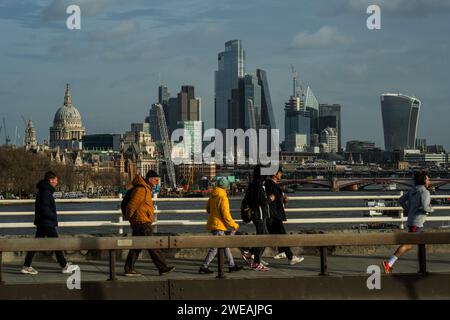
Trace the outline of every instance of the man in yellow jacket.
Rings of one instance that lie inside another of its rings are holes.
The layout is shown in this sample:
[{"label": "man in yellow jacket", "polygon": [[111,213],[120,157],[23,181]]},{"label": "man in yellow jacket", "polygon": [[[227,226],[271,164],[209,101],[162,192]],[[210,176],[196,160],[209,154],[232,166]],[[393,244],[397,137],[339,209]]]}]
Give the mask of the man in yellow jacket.
[{"label": "man in yellow jacket", "polygon": [[[229,185],[227,178],[223,178],[218,181],[218,186],[214,188],[208,201],[206,210],[208,214],[207,228],[212,232],[212,235],[220,236],[224,236],[229,226],[234,229],[232,234],[238,230],[239,226],[233,219],[230,212],[228,199],[226,190],[228,189]],[[217,248],[210,248],[203,264],[199,269],[199,273],[204,274],[210,274],[214,272],[209,269],[209,265],[217,254]],[[234,272],[242,270],[242,267],[236,265],[234,261],[233,257],[229,248],[225,248],[225,254],[229,264],[229,271]]]},{"label": "man in yellow jacket", "polygon": [[[153,231],[152,224],[154,221],[154,208],[152,198],[152,189],[158,176],[156,172],[151,169],[146,175],[145,181],[140,175],[136,175],[132,183],[133,185],[133,189],[130,200],[126,208],[126,215],[131,225],[133,236],[153,236]],[[160,250],[154,249],[149,249],[148,251],[151,258],[158,270],[160,275],[173,271],[176,268],[167,266],[165,259]],[[129,251],[125,265],[125,276],[139,276],[142,274],[134,269],[134,265],[141,251],[140,249],[134,249]]]}]

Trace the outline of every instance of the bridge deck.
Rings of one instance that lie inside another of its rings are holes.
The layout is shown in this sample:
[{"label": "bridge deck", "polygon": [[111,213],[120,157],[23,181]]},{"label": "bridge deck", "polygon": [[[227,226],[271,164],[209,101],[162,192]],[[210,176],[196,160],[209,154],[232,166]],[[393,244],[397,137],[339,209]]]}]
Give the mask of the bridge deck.
[{"label": "bridge deck", "polygon": [[[20,274],[21,263],[4,263],[3,268],[4,284],[0,284],[0,299],[184,299],[192,300],[203,299],[232,300],[267,299],[450,299],[450,254],[428,254],[428,275],[417,275],[418,265],[415,253],[410,253],[396,264],[395,275],[382,275],[381,280],[382,290],[368,290],[366,269],[370,265],[378,265],[386,257],[332,256],[328,258],[329,276],[319,276],[319,256],[305,256],[305,261],[292,267],[284,260],[265,259],[270,263],[271,272],[259,272],[247,269],[231,274],[227,272],[225,279],[216,279],[217,273],[206,275],[197,274],[202,261],[198,259],[169,259],[169,264],[176,266],[176,272],[163,276],[159,276],[155,267],[150,260],[138,260],[135,268],[143,273],[143,277],[129,278],[123,276],[123,261],[117,261],[117,281],[107,281],[109,274],[108,261],[86,261],[79,264],[81,268],[81,290],[68,290],[66,284],[68,276],[60,273],[60,269],[56,262],[48,261],[36,261],[33,265],[40,273],[34,276]],[[212,270],[217,271],[216,265],[212,265]],[[243,264],[243,260],[237,259],[238,263]]]},{"label": "bridge deck", "polygon": [[[173,273],[160,277],[151,260],[139,259],[136,264],[136,269],[143,273],[143,277],[123,277],[123,261],[118,261],[116,265],[117,277],[119,281],[160,281],[164,279],[196,279],[215,278],[217,273],[209,275],[198,274],[198,269],[203,260],[198,259],[169,259],[168,263],[177,267]],[[288,259],[277,260],[270,258],[263,258],[269,263],[270,272],[257,272],[245,267],[242,271],[235,273],[226,273],[226,277],[236,279],[283,277],[317,276],[320,271],[320,262],[318,256],[305,256],[305,260],[299,264],[292,266],[287,263]],[[32,266],[39,271],[39,275],[25,275],[20,273],[21,263],[4,263],[3,268],[3,281],[8,284],[22,283],[65,282],[68,276],[60,273],[60,268],[56,262],[48,261],[35,261]],[[340,276],[349,275],[365,275],[368,265],[379,265],[385,257],[378,256],[374,257],[348,256],[328,256],[328,274]],[[109,266],[108,261],[96,261],[92,260],[79,263],[81,269],[82,281],[106,281],[109,276]],[[444,254],[429,254],[427,258],[427,267],[429,273],[450,273],[450,253]],[[418,269],[418,263],[415,253],[409,253],[395,264],[395,273],[416,273]],[[217,260],[210,265],[212,270],[217,271]],[[241,259],[236,258],[236,262],[240,265],[245,265]]]}]

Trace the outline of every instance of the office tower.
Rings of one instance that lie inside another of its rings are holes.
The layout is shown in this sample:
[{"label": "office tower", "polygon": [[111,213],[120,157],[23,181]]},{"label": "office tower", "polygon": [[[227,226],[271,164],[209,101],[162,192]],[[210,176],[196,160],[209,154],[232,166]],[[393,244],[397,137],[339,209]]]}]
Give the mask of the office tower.
[{"label": "office tower", "polygon": [[167,87],[164,85],[160,85],[158,88],[158,102],[161,104],[167,104],[168,101],[170,97],[170,94]]},{"label": "office tower", "polygon": [[338,142],[338,151],[342,151],[342,147],[341,143],[342,141],[341,132],[341,104],[319,104],[319,131],[321,132],[328,127],[337,129],[336,130]]},{"label": "office tower", "polygon": [[185,85],[181,87],[181,91],[177,94],[177,98],[170,98],[168,104],[169,105],[168,110],[171,110],[167,113],[170,135],[176,128],[185,129],[185,135],[189,135],[191,140],[191,146],[190,150],[182,150],[189,155],[197,154],[202,152],[203,123],[201,120],[201,99],[195,96],[195,90],[194,86]]},{"label": "office tower", "polygon": [[426,152],[427,148],[427,143],[426,139],[424,139],[416,138],[415,149],[419,149],[422,152]]},{"label": "office tower", "polygon": [[149,134],[150,132],[150,124],[145,122],[143,123],[132,123],[131,126],[131,131],[134,132],[143,132]]},{"label": "office tower", "polygon": [[218,69],[215,73],[215,129],[223,130],[229,127],[229,101],[232,97],[232,89],[238,89],[239,83],[239,79],[243,78],[245,73],[245,54],[240,40],[232,40],[225,43],[225,51],[218,53]]},{"label": "office tower", "polygon": [[360,153],[369,151],[375,149],[375,142],[365,141],[351,140],[346,143],[346,147],[345,151],[347,152]]},{"label": "office tower", "polygon": [[[243,129],[245,128],[245,116],[247,112],[245,109],[245,83],[243,78],[239,80],[238,88],[232,90],[231,98],[228,102],[228,106],[229,110],[228,115],[228,127],[235,130],[240,128]],[[248,106],[252,106],[252,103],[249,104],[247,103]]]},{"label": "office tower", "polygon": [[323,147],[323,152],[326,153],[335,153],[338,151],[337,130],[334,128],[328,127],[321,131],[320,136],[320,142]]},{"label": "office tower", "polygon": [[195,97],[194,88],[193,86],[182,86],[182,91],[177,95],[178,101],[177,121],[199,121],[201,116],[200,117],[200,112],[201,104],[199,99]]},{"label": "office tower", "polygon": [[304,108],[302,99],[298,97],[291,96],[288,102],[285,103],[285,145],[286,151],[294,151],[301,147],[295,144],[302,140],[297,137],[297,135],[301,135],[306,136],[306,140],[309,145],[311,137],[311,120],[308,113]]},{"label": "office tower", "polygon": [[250,124],[254,121],[255,129],[259,129],[261,122],[261,88],[258,83],[258,78],[253,75],[248,74],[244,76],[244,110],[245,117],[243,130],[244,129],[250,128]]},{"label": "office tower", "polygon": [[267,77],[266,71],[257,68],[258,83],[261,88],[261,126],[267,128],[271,128],[275,129],[276,127],[275,118],[272,105],[269,87]]},{"label": "office tower", "polygon": [[381,107],[382,113],[385,148],[388,151],[410,149],[414,149],[421,101],[417,98],[401,94],[394,94],[388,93],[381,95]]}]

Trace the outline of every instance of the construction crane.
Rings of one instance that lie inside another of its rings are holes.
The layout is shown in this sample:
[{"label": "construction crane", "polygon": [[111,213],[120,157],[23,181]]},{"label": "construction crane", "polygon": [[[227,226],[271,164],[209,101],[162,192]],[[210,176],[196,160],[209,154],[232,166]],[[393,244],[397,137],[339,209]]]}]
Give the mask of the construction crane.
[{"label": "construction crane", "polygon": [[6,121],[5,117],[3,117],[3,127],[5,138],[5,145],[8,146],[10,142],[10,139],[8,135],[7,137]]},{"label": "construction crane", "polygon": [[293,77],[293,96],[295,97],[299,97],[303,92],[303,88],[301,87],[301,83],[299,86],[300,81],[299,79],[299,75],[297,71],[291,63],[291,70]]},{"label": "construction crane", "polygon": [[163,107],[161,104],[157,103],[152,106],[156,109],[157,116],[157,120],[161,137],[163,144],[164,156],[166,163],[167,173],[169,178],[169,182],[174,190],[176,190],[176,180],[175,173],[174,164],[172,160],[172,146],[171,142],[169,138],[168,130]]}]

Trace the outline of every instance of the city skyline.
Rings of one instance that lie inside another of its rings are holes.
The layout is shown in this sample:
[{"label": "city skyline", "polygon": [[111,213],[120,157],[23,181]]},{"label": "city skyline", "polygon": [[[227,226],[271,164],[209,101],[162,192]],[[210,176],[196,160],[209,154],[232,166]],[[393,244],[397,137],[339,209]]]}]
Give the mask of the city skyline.
[{"label": "city skyline", "polygon": [[[384,148],[382,120],[378,96],[384,92],[399,92],[421,98],[422,106],[417,137],[426,138],[429,143],[450,146],[450,141],[442,131],[450,114],[446,106],[450,98],[446,88],[450,81],[449,40],[443,36],[449,33],[449,24],[444,22],[450,13],[450,7],[443,2],[429,4],[425,1],[418,1],[412,6],[403,1],[384,6],[380,0],[383,11],[383,28],[378,31],[368,31],[365,25],[367,1],[337,1],[332,6],[323,1],[314,4],[265,1],[245,4],[240,12],[235,1],[213,5],[203,1],[186,1],[185,6],[177,7],[171,0],[152,10],[142,1],[135,1],[125,8],[113,0],[93,3],[72,0],[84,9],[82,30],[72,31],[65,29],[66,10],[60,10],[69,1],[5,1],[1,6],[0,22],[5,45],[0,49],[1,65],[0,116],[7,119],[8,133],[12,139],[17,125],[22,138],[25,130],[21,115],[33,120],[39,142],[47,138],[52,116],[61,105],[61,89],[68,81],[73,89],[74,103],[82,115],[87,134],[124,132],[131,122],[144,122],[152,103],[158,100],[157,86],[162,83],[173,90],[187,84],[195,86],[197,95],[202,98],[202,115],[206,128],[214,126],[214,72],[217,68],[217,54],[223,50],[223,44],[230,39],[240,39],[246,54],[246,70],[261,68],[267,72],[277,126],[283,134],[284,102],[288,100],[291,90],[290,63],[300,71],[300,79],[312,87],[321,104],[342,104],[342,144],[349,140],[369,140]],[[253,9],[254,17],[250,19],[243,13]],[[269,25],[262,21],[270,14],[272,21]],[[411,17],[425,23],[410,24]],[[397,40],[399,36],[404,40],[400,45]]]}]

